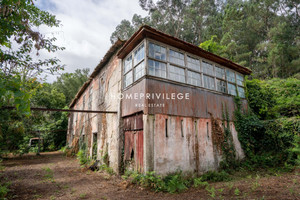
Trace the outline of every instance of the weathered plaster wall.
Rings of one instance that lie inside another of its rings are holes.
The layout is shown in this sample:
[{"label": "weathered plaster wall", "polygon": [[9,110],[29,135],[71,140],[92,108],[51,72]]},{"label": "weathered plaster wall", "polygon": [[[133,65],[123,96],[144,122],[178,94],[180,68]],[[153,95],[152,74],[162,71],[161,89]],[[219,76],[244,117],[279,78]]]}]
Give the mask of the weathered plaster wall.
[{"label": "weathered plaster wall", "polygon": [[[113,111],[117,111],[118,114],[74,113],[70,115],[70,121],[68,139],[68,143],[71,144],[74,137],[79,137],[85,134],[85,140],[87,143],[89,155],[92,156],[94,139],[93,134],[97,134],[97,159],[103,161],[103,157],[108,157],[107,164],[116,171],[118,171],[119,163],[119,127],[120,99],[117,98],[119,93],[121,93],[121,61],[114,55],[107,64],[103,67],[99,73],[91,82],[77,101],[73,108],[75,109],[92,110]],[[90,88],[92,88],[92,106],[89,108]],[[71,136],[72,132],[76,133],[73,138]]]},{"label": "weathered plaster wall", "polygon": [[[211,119],[199,118],[183,117],[157,114],[155,115],[144,115],[144,171],[154,171],[163,175],[181,170],[185,173],[196,173],[200,174],[210,170],[217,170],[219,166],[222,156],[213,142],[212,135],[212,128]],[[244,155],[239,142],[237,136],[233,123],[230,124],[232,131],[233,139],[238,158],[243,159]],[[220,120],[219,125],[223,124]],[[166,121],[168,127],[166,130]]]}]

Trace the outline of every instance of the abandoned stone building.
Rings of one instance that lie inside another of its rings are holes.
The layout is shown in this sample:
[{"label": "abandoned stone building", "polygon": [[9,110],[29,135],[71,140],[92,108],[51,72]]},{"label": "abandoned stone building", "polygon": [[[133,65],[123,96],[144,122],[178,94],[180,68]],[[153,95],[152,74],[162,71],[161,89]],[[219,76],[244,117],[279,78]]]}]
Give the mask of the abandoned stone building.
[{"label": "abandoned stone building", "polygon": [[67,141],[70,146],[76,137],[80,144],[85,144],[89,155],[107,164],[117,172],[124,169],[136,170],[140,172],[153,171],[163,175],[180,170],[186,173],[202,173],[209,170],[217,170],[222,157],[222,153],[217,143],[223,136],[222,122],[225,107],[228,112],[230,128],[237,158],[241,159],[244,155],[233,123],[234,97],[239,95],[245,108],[247,105],[244,86],[244,76],[250,74],[251,70],[202,49],[196,46],[156,30],[148,26],[142,26],[131,38],[126,41],[119,40],[113,44],[91,75],[89,79],[80,89],[70,105],[70,109],[107,111],[109,113],[87,113],[75,112],[70,114]]}]

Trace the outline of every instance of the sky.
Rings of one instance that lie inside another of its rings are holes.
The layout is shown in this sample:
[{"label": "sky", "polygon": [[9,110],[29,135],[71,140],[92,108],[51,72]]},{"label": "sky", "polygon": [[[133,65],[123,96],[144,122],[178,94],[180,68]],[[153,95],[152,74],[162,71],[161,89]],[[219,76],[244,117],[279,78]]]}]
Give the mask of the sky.
[{"label": "sky", "polygon": [[[61,21],[61,26],[57,28],[51,28],[44,26],[39,27],[39,31],[47,37],[57,37],[55,44],[67,48],[63,51],[58,51],[54,53],[49,53],[41,50],[39,58],[43,58],[56,57],[61,60],[61,64],[65,64],[65,70],[59,72],[73,72],[77,69],[90,68],[90,73],[95,68],[111,45],[110,38],[111,33],[114,31],[116,26],[124,19],[131,21],[132,17],[135,13],[144,16],[148,14],[139,5],[138,0],[39,0],[34,4],[41,9],[55,15],[57,19]],[[48,75],[46,82],[52,82],[56,80],[56,76]]]}]

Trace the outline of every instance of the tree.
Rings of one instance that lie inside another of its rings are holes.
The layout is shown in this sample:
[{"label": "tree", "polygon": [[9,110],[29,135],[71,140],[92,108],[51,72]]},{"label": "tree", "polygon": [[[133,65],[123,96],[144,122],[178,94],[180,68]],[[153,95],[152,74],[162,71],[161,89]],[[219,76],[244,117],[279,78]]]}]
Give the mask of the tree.
[{"label": "tree", "polygon": [[88,80],[89,70],[88,68],[84,69],[78,69],[73,73],[65,73],[63,74],[59,77],[57,79],[53,84],[53,88],[54,87],[60,92],[64,94],[66,98],[65,104],[66,106],[71,103],[71,101],[75,96],[81,86]]},{"label": "tree", "polygon": [[47,38],[37,31],[39,26],[44,25],[52,27],[55,26],[59,26],[59,21],[51,14],[36,7],[31,0],[2,0],[0,4],[0,65],[1,70],[0,75],[1,84],[0,87],[1,100],[0,98],[0,107],[4,104],[11,104],[15,105],[17,109],[25,114],[29,115],[29,103],[30,93],[31,83],[35,81],[34,77],[46,71],[52,73],[57,70],[63,69],[63,66],[58,64],[59,60],[57,58],[53,58],[41,60],[41,59],[36,60],[33,56],[34,50],[37,56],[40,50],[45,50],[49,52],[53,52],[65,49],[52,44],[57,38]]},{"label": "tree", "polygon": [[212,48],[212,45],[222,47],[222,54],[218,54],[248,68],[252,69],[254,78],[270,78],[275,77],[284,78],[293,76],[300,77],[300,55],[299,51],[300,47],[300,3],[296,0],[217,0],[213,1],[207,0],[160,0],[155,3],[151,0],[140,0],[140,5],[144,10],[148,11],[148,16],[144,17],[133,18],[131,22],[126,19],[126,25],[123,20],[120,26],[118,25],[112,36],[116,38],[128,39],[141,25],[147,24],[161,31],[196,45],[202,44],[202,48]]}]

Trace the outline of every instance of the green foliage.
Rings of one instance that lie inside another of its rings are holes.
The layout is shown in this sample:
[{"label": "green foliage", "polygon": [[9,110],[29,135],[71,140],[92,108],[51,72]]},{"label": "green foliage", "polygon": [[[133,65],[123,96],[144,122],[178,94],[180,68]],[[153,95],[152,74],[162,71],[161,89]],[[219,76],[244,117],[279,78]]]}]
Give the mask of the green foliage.
[{"label": "green foliage", "polygon": [[224,136],[224,140],[222,143],[222,151],[223,155],[222,156],[222,160],[220,166],[224,169],[235,168],[237,162],[236,159],[236,153],[233,141],[232,134],[230,128],[229,114],[226,106],[225,104],[225,109],[224,106],[222,106],[223,110],[222,114],[223,116],[223,124]]},{"label": "green foliage", "polygon": [[201,186],[205,187],[209,185],[207,181],[203,181],[203,178],[201,177],[197,178],[196,178],[192,181],[194,182],[193,185],[194,187],[198,187]]},{"label": "green foliage", "polygon": [[213,35],[212,37],[211,35],[211,39],[204,42],[199,45],[199,47],[205,50],[210,52],[221,56],[224,49],[224,46],[221,45],[214,40],[218,37],[215,35]]},{"label": "green foliage", "polygon": [[84,69],[78,69],[73,73],[65,73],[63,74],[59,77],[57,79],[52,85],[53,88],[64,95],[65,97],[64,105],[68,105],[72,102],[71,101],[75,96],[81,86],[88,80],[89,70],[88,68]]},{"label": "green foliage", "polygon": [[218,172],[214,171],[211,171],[207,172],[201,176],[201,180],[204,181],[218,182],[225,181],[229,181],[231,180],[230,176],[227,172],[223,171]]},{"label": "green foliage", "polygon": [[263,81],[255,79],[246,81],[247,89],[248,102],[250,107],[254,113],[261,119],[271,119],[279,117],[280,115],[289,117],[299,115],[300,105],[300,94],[299,90],[300,86],[300,80],[293,78],[289,78],[287,79],[272,79]]},{"label": "green foliage", "polygon": [[0,184],[0,197],[1,199],[5,199],[5,196],[6,198],[8,191],[9,193],[8,184]]},{"label": "green foliage", "polygon": [[300,19],[297,12],[300,8],[300,3],[296,0],[291,0],[281,1],[275,0],[245,1],[219,0],[215,1],[207,0],[193,0],[189,1],[167,0],[160,0],[156,1],[146,0],[140,0],[140,5],[144,10],[148,11],[148,16],[142,17],[136,14],[132,18],[131,22],[127,20],[122,20],[111,36],[111,43],[115,42],[118,37],[122,39],[127,39],[142,25],[146,24],[166,33],[198,46],[200,44],[205,49],[229,59],[243,66],[251,68],[253,72],[252,76],[256,78],[272,78],[276,77],[285,78],[294,76],[299,78],[300,70],[300,44],[299,39],[300,25]]},{"label": "green foliage", "polygon": [[77,158],[79,161],[80,165],[85,165],[89,163],[90,161],[86,153],[87,152],[83,150],[79,150],[76,156],[77,156]]},{"label": "green foliage", "polygon": [[267,120],[264,121],[259,119],[256,114],[250,111],[246,112],[241,110],[241,106],[238,97],[236,101],[237,108],[235,112],[235,126],[238,133],[238,137],[247,158],[242,164],[248,168],[253,170],[256,168],[278,167],[283,165],[287,166],[290,164],[294,165],[296,161],[297,157],[296,153],[292,150],[295,146],[295,140],[298,137],[300,129],[300,123],[299,116],[287,118],[283,117],[277,119]]},{"label": "green foliage", "polygon": [[292,153],[296,154],[297,157],[295,162],[296,162],[297,165],[300,165],[300,138],[299,134],[296,134],[294,140],[293,146],[294,144],[294,146],[291,150]]},{"label": "green foliage", "polygon": [[263,81],[256,79],[252,79],[254,80],[248,80],[246,81],[247,91],[248,103],[251,109],[255,115],[259,117],[259,119],[271,119],[275,117],[276,117],[276,112],[274,111],[274,107],[276,102],[275,98],[274,93],[270,88],[265,86],[264,81]]},{"label": "green foliage", "polygon": [[179,172],[180,173],[171,174],[163,178],[159,175],[155,175],[155,172],[148,172],[144,175],[145,174],[140,174],[136,172],[134,172],[126,171],[124,176],[121,176],[125,179],[130,179],[132,183],[138,184],[144,187],[148,187],[153,189],[157,192],[161,191],[165,192],[174,193],[180,192],[184,190],[188,187],[190,181],[184,179],[181,173]]},{"label": "green foliage", "polygon": [[111,175],[115,174],[114,170],[106,164],[102,164],[104,165],[100,165],[99,170],[101,171],[105,171],[109,174]]},{"label": "green foliage", "polygon": [[184,177],[181,172],[173,173],[175,174],[170,174],[164,177],[155,174],[155,172],[148,172],[145,174],[141,174],[137,172],[125,171],[125,174],[121,177],[126,180],[130,180],[132,183],[140,185],[144,187],[152,188],[154,191],[159,192],[178,193],[183,191],[192,186],[197,187],[201,186],[206,188],[209,190],[211,189],[207,181],[216,182],[223,181],[227,181],[231,180],[229,174],[224,171],[218,172],[208,172],[199,177],[194,178]]}]

